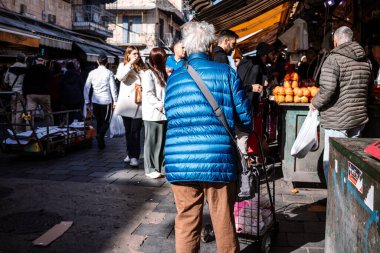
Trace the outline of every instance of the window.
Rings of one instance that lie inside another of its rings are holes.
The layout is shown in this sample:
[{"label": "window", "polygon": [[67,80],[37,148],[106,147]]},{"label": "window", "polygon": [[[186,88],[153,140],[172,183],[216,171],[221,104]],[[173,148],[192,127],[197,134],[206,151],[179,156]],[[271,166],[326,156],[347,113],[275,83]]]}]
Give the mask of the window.
[{"label": "window", "polygon": [[139,35],[142,31],[142,21],[141,16],[128,16],[124,15],[123,18],[123,43],[139,43],[138,39]]},{"label": "window", "polygon": [[169,25],[169,32],[171,35],[175,35],[173,33],[173,26]]},{"label": "window", "polygon": [[164,35],[164,21],[163,19],[159,19],[159,44],[162,48],[163,45]]}]

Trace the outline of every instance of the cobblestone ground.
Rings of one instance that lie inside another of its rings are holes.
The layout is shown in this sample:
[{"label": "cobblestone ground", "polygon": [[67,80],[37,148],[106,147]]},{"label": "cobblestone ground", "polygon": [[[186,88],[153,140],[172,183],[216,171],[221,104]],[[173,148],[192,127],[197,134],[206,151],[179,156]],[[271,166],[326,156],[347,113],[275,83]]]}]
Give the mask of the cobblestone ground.
[{"label": "cobblestone ground", "polygon": [[[71,151],[65,157],[59,158],[23,157],[5,154],[0,154],[0,252],[8,253],[19,252],[61,252],[70,253],[89,252],[93,253],[124,252],[169,253],[174,252],[174,229],[175,207],[169,184],[165,179],[152,180],[145,177],[143,167],[133,168],[123,162],[124,154],[124,138],[107,139],[105,150],[99,151],[95,145]],[[279,226],[278,233],[272,242],[270,252],[296,252],[315,253],[324,251],[325,211],[318,203],[326,197],[326,189],[300,188],[298,195],[291,194],[291,185],[280,178],[276,180],[276,215]],[[74,221],[73,226],[61,237],[45,248],[32,246],[32,241],[44,232],[43,226],[46,212],[58,215],[63,220]],[[12,227],[3,225],[10,223],[6,216],[12,214],[21,217],[23,212],[38,212],[42,214],[32,221],[20,218],[11,221]],[[241,239],[241,252],[255,252],[256,246],[246,240]],[[201,243],[201,252],[216,252],[216,242]],[[20,231],[18,224],[21,222],[21,227],[30,227],[29,231]],[[209,220],[206,209],[204,220]]]}]

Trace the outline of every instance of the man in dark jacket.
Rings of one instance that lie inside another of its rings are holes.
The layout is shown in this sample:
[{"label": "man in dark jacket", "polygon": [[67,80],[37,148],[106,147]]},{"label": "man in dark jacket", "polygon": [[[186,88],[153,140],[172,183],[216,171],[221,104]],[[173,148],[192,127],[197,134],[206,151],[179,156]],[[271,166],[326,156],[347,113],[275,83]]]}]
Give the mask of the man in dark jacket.
[{"label": "man in dark jacket", "polygon": [[[83,87],[84,89],[83,81],[80,74],[75,69],[75,64],[71,61],[66,64],[67,70],[63,76],[61,82],[60,92],[61,94],[61,103],[64,107],[65,110],[81,110],[83,108],[84,100]],[[79,112],[69,113],[69,123],[71,123],[74,119],[81,120],[81,113]]]},{"label": "man in dark jacket", "polygon": [[218,44],[214,49],[214,51],[213,60],[217,62],[229,64],[228,55],[230,55],[236,46],[236,40],[238,39],[238,35],[234,32],[230,30],[223,30],[219,33],[218,38]]},{"label": "man in dark jacket", "polygon": [[325,130],[325,146],[323,158],[323,164],[326,183],[328,179],[329,163],[329,137],[339,137],[346,138],[351,137],[355,138],[360,136],[365,124],[368,120],[367,109],[367,98],[368,88],[371,78],[371,65],[366,56],[364,49],[356,42],[352,42],[353,33],[351,29],[343,25],[334,32],[334,48],[323,64],[319,81],[320,85],[320,90],[310,105],[310,109],[316,109],[320,111],[321,119],[321,125]]},{"label": "man in dark jacket", "polygon": [[[233,214],[237,174],[237,167],[233,144],[228,133],[214,113],[212,108],[188,72],[185,65],[173,72],[168,80],[164,105],[168,123],[165,147],[165,165],[167,181],[171,182],[177,210],[175,225],[176,252],[199,252],[203,205],[206,199],[208,203],[215,233],[218,252],[239,253],[239,245],[235,231]],[[182,27],[183,43],[188,54],[188,64],[194,68],[209,89],[225,115],[230,130],[234,130],[235,124],[239,124],[247,130],[251,131],[251,116],[248,102],[235,71],[228,65],[210,61],[207,52],[214,38],[214,27],[206,22],[188,22]]]},{"label": "man in dark jacket", "polygon": [[49,92],[49,85],[52,78],[52,75],[48,68],[44,64],[45,62],[43,56],[38,56],[36,59],[36,64],[31,66],[27,71],[24,79],[23,88],[23,93],[26,98],[26,104],[27,110],[32,112],[32,125],[34,122],[34,114],[36,109],[39,104],[42,108],[46,116],[46,122],[49,126],[53,124],[53,118],[51,112],[51,102]]},{"label": "man in dark jacket", "polygon": [[257,45],[256,50],[256,56],[252,57],[247,57],[241,60],[241,61],[237,67],[237,71],[239,76],[242,81],[243,87],[247,93],[254,92],[253,99],[251,95],[253,102],[254,112],[257,112],[259,100],[259,93],[262,92],[264,84],[267,79],[267,69],[266,64],[269,59],[269,54],[274,52],[274,48],[270,45],[264,42],[262,42]]}]

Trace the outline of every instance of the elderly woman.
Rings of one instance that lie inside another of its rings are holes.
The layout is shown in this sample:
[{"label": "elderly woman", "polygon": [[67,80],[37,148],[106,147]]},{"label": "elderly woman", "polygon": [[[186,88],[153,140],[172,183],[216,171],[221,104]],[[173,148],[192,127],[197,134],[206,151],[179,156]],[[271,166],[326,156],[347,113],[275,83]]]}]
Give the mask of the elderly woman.
[{"label": "elderly woman", "polygon": [[[233,212],[237,175],[236,170],[237,166],[232,141],[222,124],[215,115],[211,107],[188,72],[186,66],[182,66],[169,77],[166,91],[165,104],[165,111],[168,122],[165,149],[165,166],[167,179],[171,183],[177,211],[175,223],[176,252],[199,252],[200,246],[200,237],[202,226],[202,215],[204,200],[208,202],[217,244],[218,252],[239,252],[239,245],[235,231]],[[233,132],[235,121],[249,132],[252,124],[249,104],[236,73],[229,65],[210,61],[208,54],[210,46],[214,39],[214,27],[206,22],[189,22],[184,25],[182,30],[183,44],[188,54],[188,64],[193,67],[205,83],[223,111],[229,127]]]}]

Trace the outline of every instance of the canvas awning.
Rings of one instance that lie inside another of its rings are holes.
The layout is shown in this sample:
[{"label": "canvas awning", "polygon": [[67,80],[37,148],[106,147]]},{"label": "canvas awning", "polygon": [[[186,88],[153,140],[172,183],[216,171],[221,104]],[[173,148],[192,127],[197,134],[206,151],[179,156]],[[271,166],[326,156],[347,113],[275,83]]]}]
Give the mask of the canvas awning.
[{"label": "canvas awning", "polygon": [[284,0],[252,0],[248,1],[238,0],[224,0],[216,4],[208,7],[195,16],[197,20],[203,20],[212,24],[215,26],[217,32],[224,29],[229,29],[235,32],[239,35],[238,46],[243,52],[252,51],[259,42],[263,41],[268,43],[272,43],[276,40],[278,32],[287,18],[290,9],[293,5],[294,1]]},{"label": "canvas awning", "polygon": [[72,50],[72,43],[70,40],[69,36],[65,33],[61,31],[39,26],[38,24],[30,24],[17,19],[12,18],[3,16],[0,16],[0,23],[10,29],[14,29],[14,28],[22,30],[27,34],[32,34],[39,39],[39,43],[40,45],[67,50]]},{"label": "canvas awning", "polygon": [[0,26],[0,41],[2,41],[19,45],[22,45],[31,47],[38,48],[40,43],[40,39],[39,37],[27,32],[24,32],[6,29],[7,28],[1,28]]},{"label": "canvas awning", "polygon": [[108,61],[108,63],[112,63],[111,64],[115,62],[115,56],[108,52],[100,48],[94,47],[92,46],[79,43],[75,43],[82,52],[86,54],[87,58],[85,59],[89,62],[95,62],[97,61],[100,54],[104,54],[107,55]]},{"label": "canvas awning", "polygon": [[244,0],[224,0],[219,3],[209,7],[197,15],[196,16],[196,20],[203,20],[214,25],[217,31],[225,29],[229,29],[236,26],[249,21],[256,17],[269,11],[277,7],[278,6],[291,1],[289,0],[252,0],[248,1]]},{"label": "canvas awning", "polygon": [[282,21],[287,14],[290,6],[289,1],[276,7],[248,21],[231,28],[231,30],[235,32],[239,35],[238,46],[242,51],[246,52],[254,50],[259,42],[265,42],[271,44],[276,41],[278,31],[280,27]]}]

